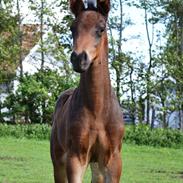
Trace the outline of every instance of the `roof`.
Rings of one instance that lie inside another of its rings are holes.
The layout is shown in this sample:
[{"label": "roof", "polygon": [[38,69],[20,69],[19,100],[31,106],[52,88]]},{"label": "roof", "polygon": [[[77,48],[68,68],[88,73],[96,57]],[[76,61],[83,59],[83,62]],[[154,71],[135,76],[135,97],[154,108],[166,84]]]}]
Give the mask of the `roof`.
[{"label": "roof", "polygon": [[21,28],[22,34],[23,32],[22,41],[22,50],[23,48],[22,56],[22,60],[26,57],[32,48],[36,45],[39,40],[40,36],[40,25],[38,24],[23,24]]}]

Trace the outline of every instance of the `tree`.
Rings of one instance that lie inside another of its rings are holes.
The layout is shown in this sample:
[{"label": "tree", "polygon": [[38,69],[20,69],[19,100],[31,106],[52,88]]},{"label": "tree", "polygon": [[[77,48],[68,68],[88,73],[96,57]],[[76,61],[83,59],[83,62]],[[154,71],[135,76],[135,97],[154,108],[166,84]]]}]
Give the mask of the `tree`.
[{"label": "tree", "polygon": [[23,52],[22,47],[22,40],[23,42],[22,38],[23,34],[21,28],[22,24],[22,20],[20,8],[20,1],[18,0],[16,0],[16,4],[17,14],[18,28],[17,26],[18,30],[18,38],[19,54],[19,60],[20,74],[20,78],[24,77],[23,76],[23,65],[22,60],[23,62],[22,54],[22,50]]},{"label": "tree", "polygon": [[[157,21],[156,18],[156,7],[155,9],[156,2],[154,1],[141,0],[137,1],[133,1],[131,4],[136,7],[143,10],[144,12],[144,22],[146,35],[148,47],[148,59],[143,61],[142,63],[138,70],[144,74],[140,74],[142,77],[142,81],[143,81],[141,90],[142,92],[140,96],[141,100],[139,101],[143,101],[146,102],[146,111],[145,116],[146,124],[149,124],[153,121],[150,119],[150,115],[151,107],[154,109],[152,101],[153,101],[153,94],[154,86],[156,78],[156,58],[157,54],[159,51],[154,43],[155,38],[156,34],[155,33]],[[143,69],[140,69],[140,68],[143,64]],[[145,95],[145,98],[141,96]]]},{"label": "tree", "polygon": [[41,62],[40,69],[43,70],[45,65],[45,54],[47,50],[46,51],[46,46],[44,38],[44,36],[48,28],[47,26],[49,25],[49,18],[52,14],[51,8],[47,1],[45,0],[37,0],[35,1],[29,0],[30,4],[30,8],[34,13],[35,17],[35,21],[38,22],[40,29],[40,49],[39,49],[41,56],[40,60]]},{"label": "tree", "polygon": [[58,2],[57,6],[63,11],[61,12],[65,15],[61,18],[59,18],[54,14],[52,15],[53,19],[49,24],[52,29],[50,33],[48,34],[48,38],[45,42],[47,46],[47,50],[48,54],[52,55],[55,59],[57,63],[56,64],[59,62],[61,62],[60,67],[61,72],[66,76],[64,77],[69,77],[72,75],[74,75],[73,70],[69,61],[70,59],[70,55],[72,48],[72,40],[70,28],[72,20],[73,20],[73,16],[72,16],[70,11],[68,11],[68,3],[66,0],[64,1]]},{"label": "tree", "polygon": [[183,129],[183,93],[182,95],[183,87],[183,61],[182,63],[183,57],[183,1],[179,0],[172,0],[170,1],[166,0],[164,1],[157,1],[157,2],[161,8],[161,12],[160,10],[157,15],[158,20],[164,23],[166,27],[166,33],[167,43],[164,49],[163,56],[164,54],[164,62],[166,66],[166,68],[169,74],[175,81],[176,85],[175,84],[176,96],[177,99],[176,104],[177,102],[176,108],[179,112],[179,118],[180,128]]},{"label": "tree", "polygon": [[17,31],[18,33],[17,26],[17,18],[16,16],[12,16],[12,2],[10,1],[1,1],[0,12],[0,84],[7,82],[10,82],[15,75],[15,68],[16,70],[18,64],[17,61],[17,56],[19,51],[19,47],[17,45],[18,41],[17,40]]},{"label": "tree", "polygon": [[6,114],[9,119],[12,123],[51,123],[52,114],[54,110],[55,104],[56,101],[61,92],[71,87],[75,86],[77,82],[71,78],[66,78],[62,76],[56,71],[52,71],[49,69],[44,69],[32,75],[25,74],[22,79],[20,83],[16,92],[9,95],[4,103],[4,107],[7,107],[9,110],[7,114]]},{"label": "tree", "polygon": [[[123,84],[122,84],[125,71],[124,70],[124,66],[128,59],[128,54],[124,53],[124,52],[122,49],[123,42],[126,41],[124,37],[123,36],[123,32],[126,27],[130,25],[131,25],[131,23],[130,19],[128,19],[124,20],[124,18],[123,7],[126,2],[127,5],[127,0],[121,0],[119,1],[113,1],[112,3],[112,7],[111,14],[112,12],[113,16],[109,17],[109,23],[110,43],[110,50],[109,48],[110,53],[109,54],[111,62],[111,66],[115,73],[116,92],[119,103],[121,104],[121,98],[123,91]],[[113,12],[117,12],[120,14],[118,15],[114,15],[115,13]]]},{"label": "tree", "polygon": [[[38,19],[40,26],[40,50],[39,50],[41,54],[41,65],[40,69],[44,69],[46,58],[52,56],[50,57],[55,58],[50,61],[53,65],[59,66],[62,71],[66,75],[69,77],[72,73],[71,71],[71,67],[68,62],[71,49],[72,45],[72,41],[70,32],[70,28],[71,22],[73,18],[68,10],[68,3],[66,0],[64,1],[58,2],[60,1],[49,2],[45,0],[38,0],[36,1],[30,1],[31,6],[30,7],[33,12]],[[62,11],[62,13],[63,17],[58,16],[58,6]]]}]

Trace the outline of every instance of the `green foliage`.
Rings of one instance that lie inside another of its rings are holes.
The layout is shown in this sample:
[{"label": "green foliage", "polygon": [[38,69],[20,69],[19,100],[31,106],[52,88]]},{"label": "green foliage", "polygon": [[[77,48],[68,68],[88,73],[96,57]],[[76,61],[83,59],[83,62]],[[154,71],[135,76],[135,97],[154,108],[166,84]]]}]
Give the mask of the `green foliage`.
[{"label": "green foliage", "polygon": [[[15,75],[15,70],[18,64],[18,55],[19,51],[18,40],[18,33],[17,18],[16,16],[12,16],[11,13],[12,7],[6,7],[6,9],[0,8],[0,84],[3,83],[10,82]],[[12,3],[6,2],[10,5]]]},{"label": "green foliage", "polygon": [[[166,28],[166,34],[167,42],[162,54],[162,61],[164,62],[167,72],[168,73],[170,77],[174,79],[175,84],[174,88],[176,93],[174,94],[176,95],[174,104],[173,108],[174,108],[178,111],[183,111],[183,97],[182,93],[183,87],[183,79],[182,75],[183,69],[183,61],[182,63],[183,57],[183,6],[183,1],[179,0],[174,0],[172,1],[163,1],[159,4],[161,4],[161,8],[159,13],[158,14],[160,19],[164,24]],[[181,129],[183,129],[183,121],[181,117],[179,115],[179,124]]]},{"label": "green foliage", "polygon": [[[183,133],[177,130],[167,129],[150,129],[150,127],[143,125],[139,125],[135,127],[131,127],[127,126],[125,132],[124,142],[129,144],[144,145],[158,147],[175,147],[173,148],[183,147]],[[18,138],[22,138],[41,139],[46,139],[44,140],[50,139],[51,126],[46,124],[42,124],[42,125],[38,124],[30,125],[14,125],[0,124],[0,137],[6,137],[10,136]]]},{"label": "green foliage", "polygon": [[40,71],[34,74],[35,75],[30,75],[26,74],[21,80],[20,85],[19,83],[18,88],[15,93],[11,93],[7,98],[3,106],[9,109],[8,113],[12,118],[13,122],[22,123],[50,123],[54,109],[56,101],[62,91],[75,86],[76,82],[71,78],[67,78],[63,77],[56,71],[52,71],[48,69],[46,70]]},{"label": "green foliage", "polygon": [[40,124],[30,125],[14,125],[0,124],[0,137],[8,137],[23,138],[33,139],[46,140],[50,139],[50,126],[45,124],[39,125]]},{"label": "green foliage", "polygon": [[183,134],[182,132],[178,130],[168,129],[160,129],[162,128],[156,129],[152,129],[148,126],[144,125],[139,125],[135,127],[126,127],[126,131],[124,140],[125,140],[126,143],[130,143],[140,145],[146,145],[158,147],[179,147],[179,146],[183,147]]}]

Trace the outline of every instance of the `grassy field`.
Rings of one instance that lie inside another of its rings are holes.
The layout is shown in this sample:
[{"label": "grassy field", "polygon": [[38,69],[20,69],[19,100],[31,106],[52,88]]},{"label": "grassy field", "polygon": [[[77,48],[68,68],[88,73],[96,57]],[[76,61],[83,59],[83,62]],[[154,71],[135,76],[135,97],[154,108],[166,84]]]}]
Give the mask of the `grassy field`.
[{"label": "grassy field", "polygon": [[[49,152],[49,141],[42,141],[21,139],[5,138],[0,138],[0,183],[53,183],[52,167]],[[123,147],[123,176],[121,182],[126,183],[183,183],[183,149],[156,148],[145,146],[136,146],[124,144]],[[84,183],[90,183],[90,173],[88,170],[85,176]]]}]

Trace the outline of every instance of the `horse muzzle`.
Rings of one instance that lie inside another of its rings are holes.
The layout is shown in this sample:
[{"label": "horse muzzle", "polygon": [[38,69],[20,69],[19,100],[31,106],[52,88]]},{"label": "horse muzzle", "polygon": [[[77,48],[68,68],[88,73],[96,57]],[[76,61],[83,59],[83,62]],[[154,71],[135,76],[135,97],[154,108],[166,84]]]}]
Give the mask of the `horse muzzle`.
[{"label": "horse muzzle", "polygon": [[82,73],[89,69],[91,63],[86,52],[85,51],[81,52],[83,53],[77,54],[74,50],[71,55],[71,62],[73,66],[73,70],[77,72]]}]

